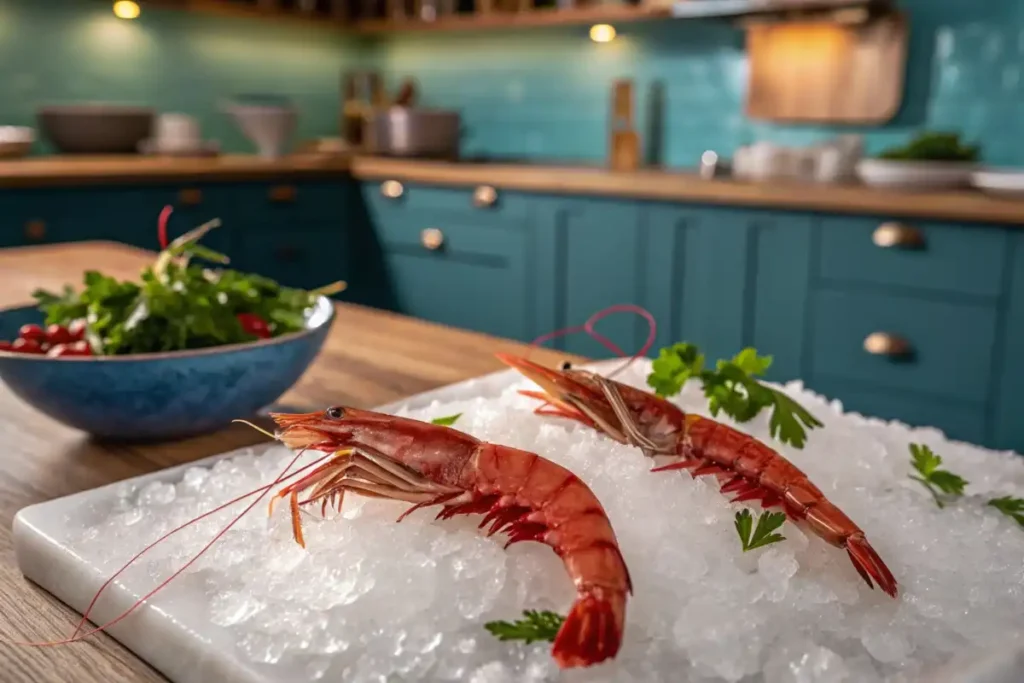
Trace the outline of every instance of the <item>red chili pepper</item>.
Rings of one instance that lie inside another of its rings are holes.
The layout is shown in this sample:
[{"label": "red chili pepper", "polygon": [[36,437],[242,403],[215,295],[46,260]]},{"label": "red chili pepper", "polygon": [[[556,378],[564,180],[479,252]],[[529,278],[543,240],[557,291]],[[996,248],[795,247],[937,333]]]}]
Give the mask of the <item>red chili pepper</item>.
[{"label": "red chili pepper", "polygon": [[0,340],[0,351],[8,351],[8,352],[12,351],[12,343],[8,341],[4,340]]},{"label": "red chili pepper", "polygon": [[167,236],[167,229],[170,216],[173,211],[173,206],[167,204],[161,211],[158,221],[158,239],[162,250],[165,250],[169,244]]},{"label": "red chili pepper", "polygon": [[258,315],[250,313],[239,313],[236,316],[246,333],[261,338],[270,338],[271,334],[268,323]]}]

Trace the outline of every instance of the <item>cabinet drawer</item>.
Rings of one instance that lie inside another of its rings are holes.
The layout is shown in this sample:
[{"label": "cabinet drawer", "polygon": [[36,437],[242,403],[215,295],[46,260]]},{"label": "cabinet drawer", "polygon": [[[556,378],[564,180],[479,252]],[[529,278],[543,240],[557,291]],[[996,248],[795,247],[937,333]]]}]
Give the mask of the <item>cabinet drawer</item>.
[{"label": "cabinet drawer", "polygon": [[393,179],[385,179],[362,183],[362,195],[374,219],[394,218],[399,215],[413,215],[425,211],[471,216],[486,216],[493,220],[508,221],[522,221],[528,217],[529,203],[525,197],[488,185],[471,186],[455,188],[445,188],[419,185]]},{"label": "cabinet drawer", "polygon": [[1004,267],[1004,255],[1008,247],[1008,232],[1000,228],[919,221],[889,221],[878,218],[850,217],[827,217],[822,220],[821,239],[820,276],[826,280],[900,286],[928,290],[987,296],[997,296],[1001,290]]},{"label": "cabinet drawer", "polygon": [[338,280],[348,280],[350,275],[349,252],[346,242],[346,234],[339,226],[325,226],[319,227],[315,225],[303,230],[254,229],[245,232],[242,239],[233,239],[232,260],[230,267],[241,271],[254,273],[274,279],[283,286],[311,289],[323,286]]},{"label": "cabinet drawer", "polygon": [[126,187],[122,188],[72,188],[18,189],[4,190],[0,195],[0,228],[4,245],[27,245],[86,240],[114,240],[153,249],[158,248],[157,223],[160,209],[159,194],[148,188]]},{"label": "cabinet drawer", "polygon": [[512,339],[524,340],[527,330],[527,291],[523,257],[511,258],[507,263],[500,265],[460,260],[449,254],[408,252],[400,251],[387,254],[387,265],[398,308],[403,313],[434,322]]},{"label": "cabinet drawer", "polygon": [[205,183],[179,185],[161,188],[162,204],[154,208],[154,217],[164,204],[172,204],[183,228],[188,229],[213,218],[220,218],[225,229],[244,230],[255,224],[264,225],[273,224],[282,228],[292,226],[301,228],[303,224],[343,220],[348,191],[343,180],[316,182],[258,182],[235,184]]},{"label": "cabinet drawer", "polygon": [[[890,391],[865,389],[847,384],[842,381],[820,378],[808,383],[808,388],[829,398],[841,400],[844,411],[889,420],[898,420],[911,426],[939,428],[950,438],[984,446],[987,440],[986,415],[982,405],[915,397],[901,396]],[[810,437],[811,444],[814,438],[813,432]]]},{"label": "cabinet drawer", "polygon": [[385,249],[427,254],[433,253],[446,254],[457,257],[470,257],[504,259],[510,254],[521,252],[525,237],[516,231],[505,229],[484,229],[479,223],[469,222],[470,216],[455,221],[441,217],[421,216],[415,221],[394,220],[378,221],[376,227]]},{"label": "cabinet drawer", "polygon": [[[863,292],[819,291],[812,296],[812,374],[850,379],[879,388],[902,389],[967,401],[984,401],[989,392],[992,357],[996,333],[997,313],[995,306],[942,303],[906,297]],[[901,356],[876,355],[865,350],[865,340],[874,333],[883,333],[906,341],[911,353]]]}]

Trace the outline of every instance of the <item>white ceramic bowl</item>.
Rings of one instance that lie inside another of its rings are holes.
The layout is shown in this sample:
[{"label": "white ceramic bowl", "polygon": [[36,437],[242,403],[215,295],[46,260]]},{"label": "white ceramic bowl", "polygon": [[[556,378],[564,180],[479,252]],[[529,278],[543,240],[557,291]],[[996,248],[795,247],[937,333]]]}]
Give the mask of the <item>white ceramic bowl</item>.
[{"label": "white ceramic bowl", "polygon": [[283,106],[271,106],[252,104],[231,103],[224,108],[236,121],[245,136],[256,145],[260,156],[269,159],[279,158],[289,150],[297,124],[298,113],[294,108]]},{"label": "white ceramic bowl", "polygon": [[30,149],[36,138],[35,130],[31,127],[19,126],[0,126],[0,158],[17,158],[25,156],[29,153]]},{"label": "white ceramic bowl", "polygon": [[976,188],[990,194],[1009,198],[1024,199],[1024,169],[999,169],[991,168],[975,171],[971,176],[971,184]]},{"label": "white ceramic bowl", "polygon": [[941,189],[968,186],[972,172],[977,169],[977,164],[970,162],[907,161],[870,158],[860,160],[856,167],[856,172],[861,181],[869,186],[923,189]]}]

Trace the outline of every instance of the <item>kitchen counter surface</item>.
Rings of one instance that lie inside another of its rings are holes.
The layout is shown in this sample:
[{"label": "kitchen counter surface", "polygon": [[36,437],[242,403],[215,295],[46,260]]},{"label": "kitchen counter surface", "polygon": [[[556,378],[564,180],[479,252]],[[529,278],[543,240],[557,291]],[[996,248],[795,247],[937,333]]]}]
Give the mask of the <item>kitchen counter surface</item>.
[{"label": "kitchen counter surface", "polygon": [[364,156],[298,154],[270,161],[251,155],[227,155],[206,159],[129,156],[59,156],[0,161],[0,188],[167,181],[192,182],[223,180],[268,180],[352,173],[357,179],[371,181],[390,179],[445,186],[474,186],[485,183],[500,189],[552,194],[587,195],[736,206],[944,220],[1024,225],[1024,201],[995,198],[976,191],[894,191],[855,185],[823,185],[787,182],[751,183],[727,179],[703,180],[694,172],[651,169],[620,173],[598,166],[427,161]]},{"label": "kitchen counter surface", "polygon": [[[15,560],[10,529],[15,513],[26,506],[266,440],[253,430],[236,425],[214,435],[165,444],[135,445],[96,443],[34,411],[0,384],[0,438],[5,446],[0,458],[0,638],[48,641],[69,633],[77,615],[22,577]],[[525,353],[526,345],[352,305],[338,304],[338,318],[322,351],[298,384],[281,399],[284,404],[312,410],[333,403],[370,407],[504,368],[492,355],[498,351]],[[59,288],[66,282],[80,282],[80,273],[87,267],[121,278],[133,278],[156,254],[112,243],[95,242],[0,250],[0,308],[28,303],[35,287]],[[10,645],[0,648],[0,669],[4,683],[163,681],[167,680],[106,635],[102,635],[91,642],[52,648],[26,648]],[[531,357],[552,365],[573,356],[535,348]]]},{"label": "kitchen counter surface", "polygon": [[165,180],[197,181],[208,180],[247,180],[302,176],[320,176],[333,173],[345,174],[350,168],[350,157],[337,155],[293,155],[273,160],[264,159],[254,155],[224,155],[207,158],[195,158],[128,155],[94,156],[90,155],[74,156],[69,155],[30,158],[0,161],[0,187],[35,187],[51,185],[75,185],[117,182],[141,182]]},{"label": "kitchen counter surface", "polygon": [[872,188],[856,185],[824,185],[780,182],[756,183],[724,179],[704,180],[695,172],[648,170],[617,172],[600,167],[421,161],[356,156],[352,161],[352,172],[358,178],[366,180],[391,179],[442,185],[491,185],[501,189],[560,194],[615,196],[642,199],[830,212],[1004,223],[1024,225],[1024,202],[996,198],[971,190],[936,192],[910,192]]}]

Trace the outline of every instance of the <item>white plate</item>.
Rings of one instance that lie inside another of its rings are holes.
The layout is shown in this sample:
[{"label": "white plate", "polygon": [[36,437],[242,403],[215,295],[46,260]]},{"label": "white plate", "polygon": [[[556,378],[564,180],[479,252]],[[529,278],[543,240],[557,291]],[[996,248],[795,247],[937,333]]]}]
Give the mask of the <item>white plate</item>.
[{"label": "white plate", "polygon": [[971,174],[971,182],[973,186],[985,192],[1002,196],[1024,199],[1024,170],[1004,170],[990,169],[977,171]]},{"label": "white plate", "polygon": [[856,172],[861,181],[870,186],[923,189],[933,189],[962,187],[968,185],[973,171],[977,168],[977,164],[957,162],[902,161],[879,159],[863,159],[857,163]]}]

